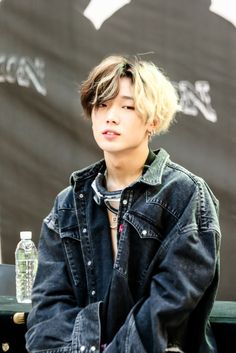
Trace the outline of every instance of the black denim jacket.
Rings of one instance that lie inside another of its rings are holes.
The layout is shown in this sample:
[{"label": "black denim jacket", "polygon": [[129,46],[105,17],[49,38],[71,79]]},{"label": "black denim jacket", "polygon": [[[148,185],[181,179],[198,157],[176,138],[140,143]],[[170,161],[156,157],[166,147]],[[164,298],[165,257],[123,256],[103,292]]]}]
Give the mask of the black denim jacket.
[{"label": "black denim jacket", "polygon": [[155,353],[174,352],[197,353],[212,353],[217,351],[213,340],[210,336],[208,317],[214,301],[218,280],[218,264],[220,237],[220,231],[218,221],[218,202],[204,181],[170,160],[167,151],[160,149],[152,163],[138,181],[123,190],[121,197],[118,222],[118,253],[114,263],[112,257],[112,248],[106,210],[96,204],[91,184],[98,173],[105,170],[105,162],[101,161],[87,168],[72,174],[71,186],[62,191],[57,197],[52,211],[44,221],[39,244],[39,265],[32,296],[33,308],[28,318],[28,331],[26,335],[27,348],[29,352],[61,353],[66,352],[79,353],[100,352],[102,342],[107,344],[105,353]]}]

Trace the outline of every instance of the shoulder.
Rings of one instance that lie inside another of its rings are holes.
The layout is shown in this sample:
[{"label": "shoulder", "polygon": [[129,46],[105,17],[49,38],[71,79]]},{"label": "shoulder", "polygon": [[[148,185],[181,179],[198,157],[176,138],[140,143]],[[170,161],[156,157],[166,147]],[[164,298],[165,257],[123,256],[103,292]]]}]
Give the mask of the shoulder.
[{"label": "shoulder", "polygon": [[176,180],[179,182],[183,182],[190,186],[195,187],[200,181],[200,183],[204,182],[203,178],[193,173],[189,170],[183,166],[179,164],[174,162],[170,159],[169,159],[166,164],[166,176]]},{"label": "shoulder", "polygon": [[217,201],[216,197],[215,196],[209,186],[207,181],[203,178],[200,176],[193,173],[187,169],[185,167],[170,160],[167,163],[167,167],[166,171],[171,180],[175,180],[182,185],[188,187],[186,188],[190,188],[191,191],[200,193],[203,191],[210,194],[211,197]]},{"label": "shoulder", "polygon": [[185,195],[188,197],[196,193],[206,192],[210,192],[210,193],[214,199],[215,197],[213,193],[205,180],[200,176],[193,173],[189,170],[183,166],[179,164],[174,162],[169,159],[166,164],[166,167],[163,176],[163,184],[171,184],[175,191],[180,193],[184,196]]},{"label": "shoulder", "polygon": [[73,192],[73,188],[71,185],[67,187],[60,191],[56,197],[55,203],[56,209],[67,209],[74,208],[74,199]]},{"label": "shoulder", "polygon": [[191,204],[195,207],[204,210],[203,205],[213,204],[214,208],[218,209],[218,201],[213,193],[203,178],[193,173],[183,166],[171,160],[168,153],[162,148],[154,152],[156,157],[142,179],[149,185],[154,187],[149,189],[148,193],[151,199],[166,205],[178,211],[179,216],[187,206]]},{"label": "shoulder", "polygon": [[188,214],[187,210],[190,210],[191,212],[195,211],[199,218],[203,221],[208,219],[208,224],[210,220],[214,220],[214,223],[218,223],[219,202],[211,189],[205,180],[201,177],[193,173],[184,167],[174,162],[169,159],[166,164],[165,171],[163,177],[163,183],[164,187],[168,186],[173,194],[173,199],[180,209],[182,208],[182,212],[189,216],[190,218],[190,214]]}]

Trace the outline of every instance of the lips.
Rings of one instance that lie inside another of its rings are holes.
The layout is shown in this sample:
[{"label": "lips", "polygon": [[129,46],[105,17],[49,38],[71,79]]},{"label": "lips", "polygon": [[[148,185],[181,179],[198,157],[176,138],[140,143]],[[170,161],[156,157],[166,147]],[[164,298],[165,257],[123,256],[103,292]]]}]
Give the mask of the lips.
[{"label": "lips", "polygon": [[105,130],[101,133],[104,135],[107,136],[118,136],[121,134],[117,132],[118,131],[112,130],[108,129],[110,130]]}]

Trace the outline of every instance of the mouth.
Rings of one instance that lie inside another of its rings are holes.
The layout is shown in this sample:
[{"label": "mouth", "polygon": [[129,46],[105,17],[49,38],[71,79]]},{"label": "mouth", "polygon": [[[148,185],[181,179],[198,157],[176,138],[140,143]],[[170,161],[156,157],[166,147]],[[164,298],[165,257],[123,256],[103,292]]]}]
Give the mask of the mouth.
[{"label": "mouth", "polygon": [[108,136],[118,136],[121,134],[116,131],[112,130],[106,130],[102,132],[103,135]]}]

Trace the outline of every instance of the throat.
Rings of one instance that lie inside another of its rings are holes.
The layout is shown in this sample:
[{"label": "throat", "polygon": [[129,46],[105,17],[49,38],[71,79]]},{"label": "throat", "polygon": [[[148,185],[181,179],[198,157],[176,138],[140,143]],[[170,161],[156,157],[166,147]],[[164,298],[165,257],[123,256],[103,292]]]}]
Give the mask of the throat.
[{"label": "throat", "polygon": [[128,175],[124,177],[124,173],[120,178],[119,175],[121,173],[117,173],[119,174],[115,176],[110,173],[106,170],[105,175],[106,185],[106,189],[111,192],[114,191],[122,190],[134,182],[139,179],[139,178],[142,174],[142,167],[138,172],[131,175]]},{"label": "throat", "polygon": [[123,189],[136,181],[142,174],[145,163],[149,154],[149,150],[148,145],[144,144],[146,146],[140,145],[140,147],[133,150],[131,149],[124,154],[124,151],[120,155],[116,155],[109,153],[104,153],[104,156],[107,170],[106,173],[106,186],[108,191],[114,191]]}]

